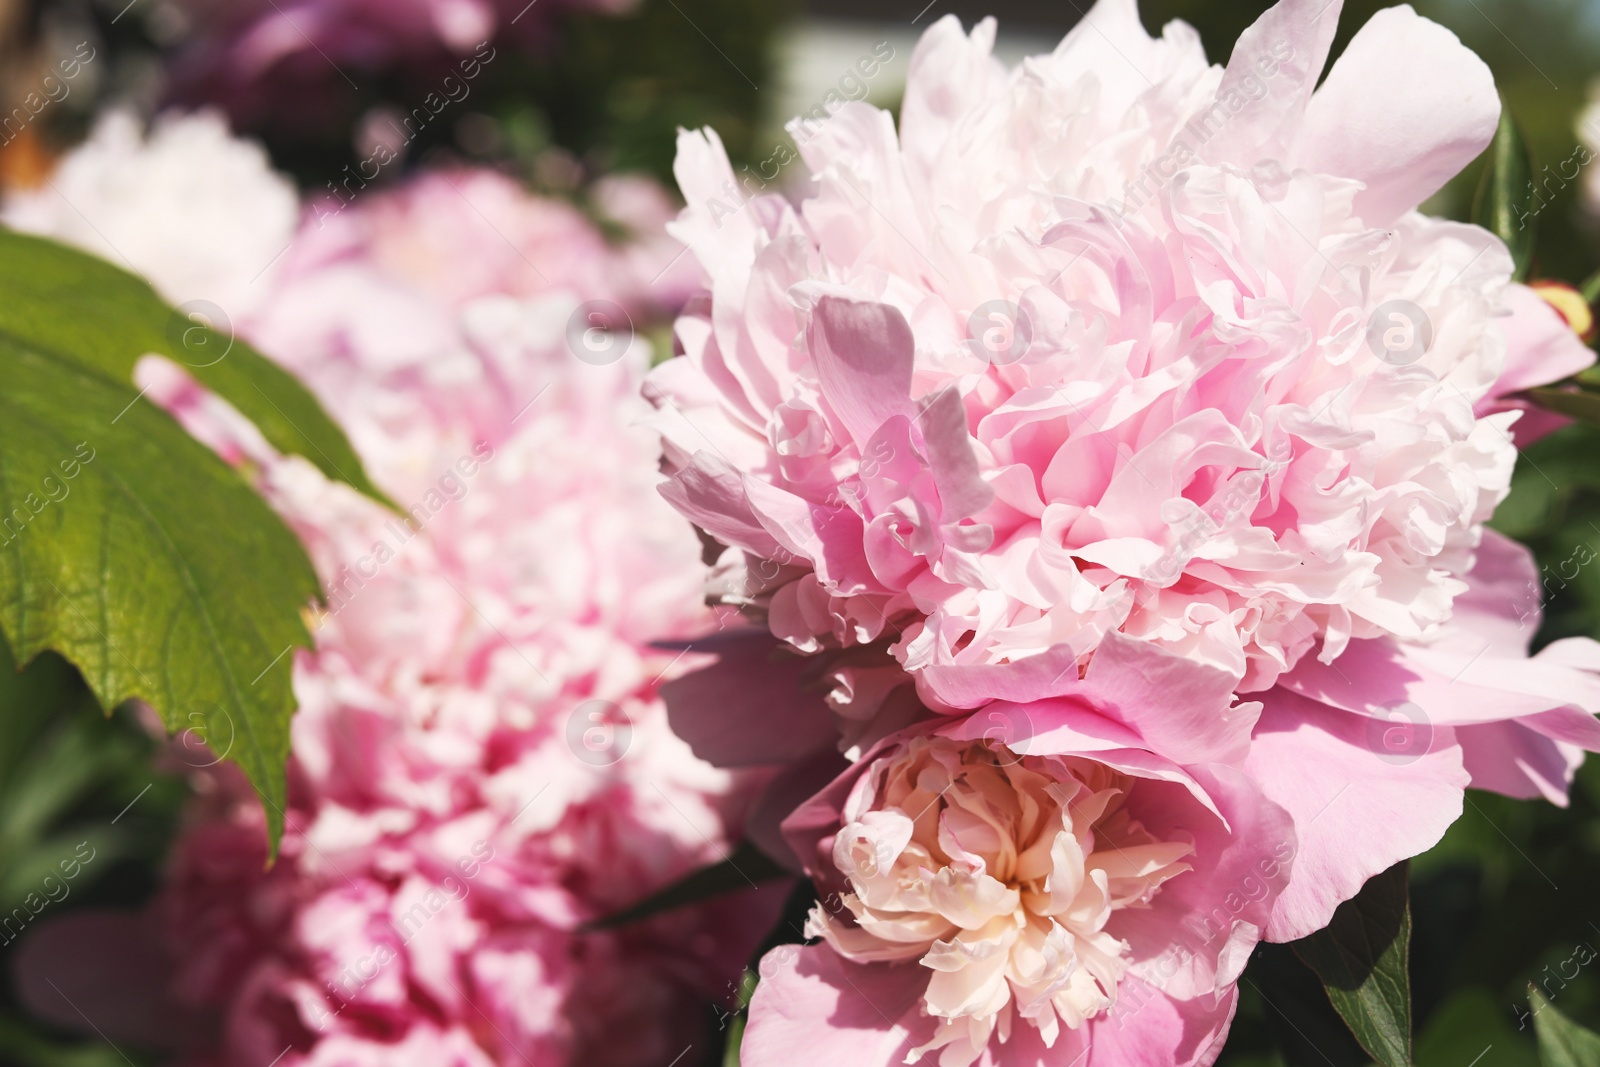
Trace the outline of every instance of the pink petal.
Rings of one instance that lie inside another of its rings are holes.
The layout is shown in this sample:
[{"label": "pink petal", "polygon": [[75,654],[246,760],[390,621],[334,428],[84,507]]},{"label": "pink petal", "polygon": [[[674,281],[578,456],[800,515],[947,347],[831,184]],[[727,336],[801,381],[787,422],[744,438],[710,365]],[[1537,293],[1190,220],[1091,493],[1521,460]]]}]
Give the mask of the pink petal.
[{"label": "pink petal", "polygon": [[1236,95],[1251,99],[1204,147],[1203,156],[1209,161],[1232,162],[1249,168],[1262,158],[1281,158],[1305,110],[1325,66],[1342,7],[1342,0],[1280,0],[1242,33],[1234,47],[1216,97],[1222,102]]},{"label": "pink petal", "polygon": [[1230,673],[1114,630],[1101,641],[1083,683],[1093,702],[1136,730],[1152,749],[1182,763],[1222,761],[1233,762],[1245,756],[1259,709],[1254,703],[1233,704],[1232,691],[1236,680]]},{"label": "pink petal", "polygon": [[787,562],[797,557],[811,562],[818,576],[832,591],[842,595],[886,592],[870,566],[864,545],[864,527],[860,516],[847,506],[829,507],[817,504],[746,474],[743,483],[745,496],[758,519],[780,547],[766,558]]},{"label": "pink petal", "polygon": [[817,374],[823,394],[858,446],[864,448],[880,425],[894,415],[915,416],[910,394],[915,343],[909,325],[899,311],[887,305],[825,295],[817,302],[808,327],[808,343],[815,358]]},{"label": "pink petal", "polygon": [[781,823],[782,835],[805,872],[815,880],[822,891],[847,887],[832,860],[831,840],[842,826],[841,811],[851,791],[883,748],[890,743],[886,741],[871,751],[793,809]]},{"label": "pink petal", "polygon": [[720,137],[713,128],[693,131],[679,130],[674,174],[687,206],[681,218],[667,227],[670,233],[687,245],[712,277],[722,277],[748,271],[754,259],[755,236],[758,229],[755,213],[742,208],[740,188]]},{"label": "pink petal", "polygon": [[986,740],[1004,744],[1020,755],[1092,755],[1095,760],[1129,775],[1179,784],[1220,819],[1226,820],[1204,788],[1176,763],[1143,747],[1141,739],[1124,725],[1104,716],[1079,698],[1057,698],[1025,704],[996,702],[936,729],[937,734],[957,740]]},{"label": "pink petal", "polygon": [[1485,529],[1475,556],[1474,567],[1467,577],[1469,589],[1454,600],[1451,629],[1456,631],[1432,647],[1451,647],[1471,657],[1487,646],[1494,655],[1523,656],[1542,621],[1538,567],[1527,547],[1493,530]]},{"label": "pink petal", "polygon": [[1519,799],[1544,799],[1560,807],[1568,805],[1567,791],[1584,757],[1583,749],[1575,745],[1555,741],[1520,721],[1508,721],[1456,728],[1455,733],[1464,755],[1464,764],[1471,777],[1471,786]]},{"label": "pink petal", "polygon": [[969,39],[956,15],[945,14],[930,26],[918,42],[910,59],[899,127],[904,154],[926,175],[939,164],[960,121],[978,101],[988,99],[1005,84],[1006,71],[991,55],[996,26],[992,18],[978,22]]},{"label": "pink petal", "polygon": [[1380,724],[1306,699],[1279,688],[1265,694],[1265,707],[1244,769],[1259,781],[1267,796],[1292,814],[1297,840],[1289,886],[1277,900],[1267,932],[1268,940],[1293,941],[1327,925],[1338,904],[1356,894],[1368,878],[1435,845],[1462,810],[1462,795],[1469,778],[1452,729],[1435,725],[1423,752],[1411,756],[1386,753]]},{"label": "pink petal", "polygon": [[[1140,737],[1127,726],[1104,715],[1080,698],[1072,696],[1023,703],[996,701],[959,718],[936,730],[940,735],[959,740],[989,740],[1004,744],[1021,754],[1029,755],[1094,752],[1099,759],[1109,752],[1142,750]],[[1152,760],[1166,762],[1159,757],[1152,754]]]},{"label": "pink petal", "polygon": [[[745,818],[744,831],[746,839],[768,856],[796,872],[804,872],[808,864],[796,851],[784,828],[787,821],[811,799],[849,769],[849,763],[830,745],[794,760],[778,772],[754,800]],[[836,821],[827,832],[837,828]]]},{"label": "pink petal", "polygon": [[1239,760],[1247,748],[1258,705],[1233,702],[1234,675],[1149,642],[1114,631],[1104,636],[1084,678],[1077,678],[1077,654],[1067,645],[1008,664],[925,668],[916,675],[920,691],[936,706],[952,708],[1034,704],[1067,695],[1132,729],[1148,748],[1180,763]]},{"label": "pink petal", "polygon": [[[1057,46],[1054,54],[1068,61],[1072,70],[1095,74],[1105,106],[1119,112],[1162,79],[1167,39],[1153,40],[1143,26],[1136,0],[1098,0]],[[1182,42],[1200,54],[1200,44],[1193,30],[1180,22],[1168,26],[1183,35]]]},{"label": "pink petal", "polygon": [[1362,181],[1368,187],[1356,197],[1356,210],[1368,226],[1383,226],[1418,206],[1481,153],[1495,134],[1501,106],[1490,69],[1449,31],[1404,5],[1378,11],[1356,34],[1310,102],[1291,165]]},{"label": "pink petal", "polygon": [[1513,314],[1500,321],[1508,342],[1508,365],[1492,389],[1493,396],[1555,382],[1573,375],[1595,363],[1596,356],[1552,306],[1526,285],[1512,283],[1505,294]]},{"label": "pink petal", "polygon": [[1520,409],[1526,412],[1512,430],[1519,448],[1567,424],[1571,420],[1520,400],[1506,400],[1507,394],[1560,381],[1594,364],[1595,354],[1551,306],[1526,285],[1514,284],[1508,288],[1506,298],[1513,314],[1499,321],[1507,342],[1507,364],[1488,396],[1477,405],[1476,414],[1481,416],[1509,409]]},{"label": "pink petal", "polygon": [[1003,700],[1024,703],[1068,692],[1075,687],[1080,652],[1068,645],[1058,645],[1038,654],[1007,664],[989,664],[930,666],[916,672],[918,690],[933,707],[969,709],[979,707],[993,700]]},{"label": "pink petal", "polygon": [[838,730],[815,679],[816,663],[797,655],[764,631],[749,631],[718,642],[718,662],[663,684],[659,692],[667,706],[670,726],[700,758],[722,768],[782,764],[817,749],[832,749]]},{"label": "pink petal", "polygon": [[966,416],[958,390],[951,386],[940,391],[924,406],[917,423],[922,429],[929,466],[939,492],[943,521],[950,522],[975,515],[989,505],[995,492],[982,478],[966,420]]},{"label": "pink petal", "polygon": [[675,508],[724,544],[740,547],[768,559],[778,557],[781,548],[757,517],[744,491],[742,476],[723,460],[708,451],[695,454],[692,464],[658,487],[660,494]]},{"label": "pink petal", "polygon": [[919,1002],[930,972],[916,963],[863,965],[845,962],[827,945],[784,945],[770,951],[758,966],[761,978],[752,1002],[741,1048],[741,1063],[749,1067],[795,1067],[800,1064],[834,1064],[855,1067],[889,1067],[903,1063],[907,1053],[919,1043],[910,1034],[931,1028],[928,1021],[920,1017]]},{"label": "pink petal", "polygon": [[1170,995],[1183,1000],[1219,993],[1238,978],[1251,952],[1268,928],[1276,898],[1292,885],[1297,830],[1289,809],[1244,773],[1228,767],[1193,768],[1196,780],[1222,815],[1215,819],[1198,818],[1174,784],[1143,783],[1133,795],[1138,819],[1158,839],[1170,840],[1182,832],[1192,835],[1196,849],[1186,860],[1194,869],[1164,884],[1147,907],[1117,911],[1106,929],[1133,945],[1169,946],[1157,955],[1134,958],[1133,973]]},{"label": "pink petal", "polygon": [[1386,639],[1354,640],[1334,664],[1323,664],[1308,655],[1280,684],[1287,689],[1335,707],[1364,714],[1379,714],[1402,704],[1414,704],[1433,725],[1463,725],[1523,718],[1565,706],[1600,707],[1600,678],[1541,660],[1494,656],[1489,641],[1480,642],[1476,657],[1456,650],[1438,651]]},{"label": "pink petal", "polygon": [[[1213,1003],[1209,996],[1178,1001],[1130,976],[1119,987],[1117,1008],[1090,1022],[1090,1053],[1085,1067],[1124,1067],[1131,1064],[1157,1064],[1174,1067],[1209,1067],[1221,1053],[1237,1005],[1238,989],[1232,985]],[[1039,1061],[1049,1067],[1061,1061],[1052,1058]]]},{"label": "pink petal", "polygon": [[1525,650],[1540,621],[1538,573],[1529,550],[1493,531],[1485,531],[1466,593],[1456,599],[1453,621],[1438,638],[1426,644],[1358,640],[1333,664],[1323,664],[1309,657],[1281,681],[1284,688],[1346,710],[1387,719],[1395,715],[1433,727],[1455,726],[1472,786],[1518,797],[1543,797],[1562,805],[1583,749],[1600,752],[1600,722],[1592,713],[1600,707],[1600,644],[1582,637],[1555,642],[1530,659]]}]

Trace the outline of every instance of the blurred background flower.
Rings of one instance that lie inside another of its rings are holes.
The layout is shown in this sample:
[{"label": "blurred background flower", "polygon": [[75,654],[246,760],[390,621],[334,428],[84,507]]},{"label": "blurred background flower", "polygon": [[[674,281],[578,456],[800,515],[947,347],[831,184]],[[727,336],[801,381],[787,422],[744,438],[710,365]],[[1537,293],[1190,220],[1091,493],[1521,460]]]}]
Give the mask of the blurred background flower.
[{"label": "blurred background flower", "polygon": [[[262,808],[239,775],[201,758],[187,776],[195,792],[160,891],[142,912],[105,909],[50,914],[16,957],[21,996],[40,1017],[78,1030],[80,1010],[97,1037],[207,1063],[585,1063],[652,1066],[700,1040],[706,1005],[724,999],[771,924],[780,898],[684,912],[610,933],[582,929],[727,854],[744,799],[739,779],[700,763],[669,730],[655,688],[695,660],[653,643],[692,637],[714,625],[699,596],[697,540],[654,493],[656,439],[636,423],[647,407],[637,393],[651,351],[630,325],[673,299],[652,295],[676,253],[661,241],[611,243],[572,205],[536,197],[494,171],[433,170],[336,210],[317,200],[298,212],[294,190],[213,116],[166,114],[148,140],[115,113],[61,165],[56,182],[11,202],[11,223],[126,256],[180,306],[203,290],[225,298],[211,313],[301,375],[346,428],[374,476],[401,505],[397,515],[265,446],[250,426],[170,363],[142,367],[146,392],[226,457],[250,467],[269,500],[301,535],[321,572],[328,604],[316,624],[318,652],[299,661],[288,826],[281,857],[268,872]],[[658,230],[666,202],[657,189],[601,191]],[[592,348],[582,345],[594,304],[620,316]],[[231,180],[191,187],[192,175],[220,173]]]}]

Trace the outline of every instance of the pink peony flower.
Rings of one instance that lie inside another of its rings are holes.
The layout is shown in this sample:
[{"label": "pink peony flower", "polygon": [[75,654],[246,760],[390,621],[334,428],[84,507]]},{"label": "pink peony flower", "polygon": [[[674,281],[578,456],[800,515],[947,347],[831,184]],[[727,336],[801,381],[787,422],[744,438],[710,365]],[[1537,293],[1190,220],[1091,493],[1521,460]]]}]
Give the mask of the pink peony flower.
[{"label": "pink peony flower", "polygon": [[[1527,647],[1540,622],[1537,575],[1527,550],[1487,531],[1453,618],[1430,643],[1357,638],[1337,664],[1308,659],[1255,702],[1211,714],[1226,674],[1120,635],[1110,634],[1079,683],[1059,696],[1026,702],[996,701],[956,717],[919,707],[903,683],[879,703],[878,723],[913,721],[847,766],[839,755],[841,727],[853,725],[818,692],[827,670],[754,630],[723,639],[719,661],[667,686],[673,725],[700,755],[728,767],[783,767],[751,812],[751,837],[815,877],[825,903],[807,932],[825,941],[811,948],[786,947],[766,957],[743,1054],[755,1066],[790,1063],[798,1040],[849,1062],[895,1064],[925,1054],[941,1065],[1125,1060],[1209,1064],[1226,1033],[1237,972],[1256,940],[1294,941],[1317,930],[1376,873],[1434,846],[1460,814],[1467,786],[1563,804],[1584,750],[1600,750],[1600,644],[1586,639],[1559,640],[1530,659]],[[1185,808],[1209,797],[1233,833],[1224,847],[1157,831],[1163,817],[1192,833],[1199,815]],[[1260,879],[1236,884],[1194,876],[1212,847],[1254,859]],[[1118,782],[1137,824],[1099,822],[1082,798],[1109,778]],[[1092,876],[1123,861],[1137,865],[1150,898],[1129,904]],[[1068,900],[1028,891],[1021,858],[1031,849],[1051,855],[1048,887],[1067,887]],[[1052,852],[1038,828],[1059,818],[1074,844]],[[762,684],[772,694],[756,717],[732,695]],[[1218,795],[1223,785],[1253,816],[1241,819]],[[1193,959],[1208,961],[1210,984],[1194,984]],[[1072,951],[1038,950],[1039,937],[1056,937]],[[774,844],[773,824],[781,819],[786,844]],[[1168,906],[1169,927],[1147,913]],[[1181,767],[1184,752],[1207,762]],[[1051,765],[1049,786],[1033,775]],[[1048,1010],[1034,993],[1050,987]]]},{"label": "pink peony flower", "polygon": [[[906,835],[921,815],[889,786],[907,729],[1038,759],[1126,750],[1182,776],[1227,770],[1281,820],[1272,842],[1235,827],[1244,852],[1285,841],[1293,859],[1240,940],[1293,941],[1318,929],[1373,875],[1438,843],[1471,786],[1562,803],[1584,750],[1600,750],[1600,644],[1562,641],[1530,658],[1540,599],[1528,553],[1482,528],[1507,489],[1524,389],[1581,370],[1594,357],[1532,291],[1510,283],[1510,256],[1489,233],[1420,216],[1413,208],[1488,142],[1499,110],[1485,69],[1447,33],[1402,7],[1378,15],[1315,91],[1340,6],[1284,0],[1242,38],[1226,71],[1211,70],[1181,23],[1151,42],[1129,3],[1103,0],[1055,52],[1008,74],[990,61],[991,23],[967,36],[945,19],[919,45],[899,127],[856,105],[805,140],[817,187],[797,208],[772,197],[743,202],[713,134],[680,141],[679,176],[689,205],[675,229],[707,269],[710,291],[678,320],[679,350],[647,383],[673,479],[666,496],[723,546],[709,589],[764,625],[720,637],[717,663],[666,687],[674,730],[719,766],[781,768],[751,813],[751,837],[807,869],[840,904],[814,925],[826,944],[769,958],[745,1046],[751,1064],[792,1063],[798,1045],[851,1062],[1027,1063],[1210,1062],[1221,1048],[1236,969],[1201,987],[1128,964],[1135,984],[1110,988],[1115,967],[1074,957],[1110,1010],[1087,1015],[1078,999],[1029,1013],[1038,966],[992,932],[1033,930],[1042,913],[1003,898],[969,926],[929,905],[953,835]],[[888,890],[854,874],[855,853],[836,834],[911,855]],[[1011,780],[958,809],[1010,832],[1022,819],[991,814],[1030,795]],[[1117,959],[1156,959],[1181,935],[1142,928]],[[1213,884],[1189,897],[1202,915],[1230,890]],[[1198,881],[1180,872],[1160,881],[1151,903]],[[988,869],[997,852],[955,862],[963,877]],[[1116,1023],[1123,1000],[1164,1008]]]},{"label": "pink peony flower", "polygon": [[260,145],[231,137],[224,119],[214,112],[160,116],[147,134],[134,114],[112,109],[98,118],[87,140],[65,156],[48,182],[36,190],[9,194],[0,217],[7,226],[71,242],[115,264],[140,273],[176,305],[204,297],[238,317],[253,312],[267,293],[276,263],[298,226],[300,207],[293,183],[271,171]]},{"label": "pink peony flower", "polygon": [[[302,537],[326,585],[327,609],[316,621],[317,650],[296,662],[290,801],[281,860],[268,872],[259,803],[235,774],[201,770],[198,801],[150,920],[170,967],[166,1033],[192,1038],[196,1062],[314,1065],[664,1064],[703,1038],[704,1004],[729,992],[780,903],[767,893],[609,931],[586,932],[584,924],[623,909],[693,870],[725,857],[745,802],[746,778],[699,762],[669,730],[657,689],[696,660],[653,644],[708,629],[694,534],[656,494],[658,438],[638,425],[648,346],[620,329],[580,360],[569,338],[592,280],[643,315],[643,287],[629,288],[626,252],[609,248],[568,208],[536,201],[497,178],[456,171],[360,201],[329,222],[312,211],[236,329],[299,373],[350,433],[371,474],[402,507],[398,515],[325,478],[305,460],[276,455],[242,419],[167,363],[140,367],[149,394],[226,455],[249,462],[267,498]],[[452,184],[522,224],[477,246],[467,230],[442,238],[426,205],[453,202]],[[98,228],[119,233],[119,207],[178,202],[142,192],[79,205]],[[507,238],[534,278],[487,276],[478,259],[501,256]],[[99,951],[38,956],[40,968],[107,959]],[[225,256],[228,231],[175,231]],[[211,145],[169,173],[206,173]],[[216,757],[190,742],[180,758],[210,766]],[[99,173],[95,188],[151,168]],[[247,199],[221,218],[252,218]],[[207,737],[211,750],[226,752],[230,738]],[[159,214],[138,222],[164,233]]]},{"label": "pink peony flower", "polygon": [[1356,639],[1424,640],[1446,624],[1516,457],[1502,394],[1588,364],[1594,356],[1512,283],[1506,248],[1483,229],[1422,217],[1414,208],[1489,143],[1500,107],[1488,69],[1447,31],[1401,6],[1375,15],[1317,87],[1341,5],[1323,0],[1282,0],[1242,36],[1226,69],[1208,66],[1195,32],[1176,21],[1151,40],[1129,0],[1102,0],[1054,51],[1007,72],[990,56],[995,24],[985,20],[968,37],[950,16],[927,31],[913,57],[901,120],[854,102],[802,141],[815,187],[797,207],[770,195],[745,202],[715,133],[682,134],[676,171],[688,205],[673,229],[706,269],[709,291],[676,324],[681,357],[658,367],[647,384],[672,475],[667,498],[724,546],[712,591],[756,614],[799,651],[888,646],[935,708],[1047,697],[1070,685],[1113,640],[1187,657],[1229,677],[1210,712],[1221,717],[1233,692],[1263,691],[1309,655],[1334,664]]},{"label": "pink peony flower", "polygon": [[1121,745],[1087,707],[1024,755],[993,741],[916,734],[884,744],[788,819],[784,829],[825,893],[805,931],[823,941],[810,947],[783,946],[766,955],[740,1057],[752,1067],[791,1063],[802,1043],[811,1057],[871,1066],[923,1061],[946,1067],[1004,1063],[1208,1063],[1216,1056],[1236,1002],[1235,980],[1260,936],[1295,855],[1289,818],[1245,777],[1225,767],[1188,771]]}]

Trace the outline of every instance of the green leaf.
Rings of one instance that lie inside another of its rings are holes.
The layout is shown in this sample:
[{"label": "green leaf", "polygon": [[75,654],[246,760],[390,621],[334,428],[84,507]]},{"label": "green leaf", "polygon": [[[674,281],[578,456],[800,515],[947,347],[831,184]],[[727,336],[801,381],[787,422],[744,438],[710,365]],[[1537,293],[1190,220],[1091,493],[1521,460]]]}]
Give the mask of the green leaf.
[{"label": "green leaf", "polygon": [[1472,221],[1494,233],[1507,244],[1515,265],[1514,279],[1525,281],[1531,269],[1534,252],[1536,231],[1535,220],[1543,205],[1534,194],[1532,179],[1533,167],[1530,153],[1521,129],[1503,101],[1497,133],[1488,151],[1488,160],[1474,202]]},{"label": "green leaf", "polygon": [[1574,1022],[1553,1007],[1549,1001],[1531,982],[1528,988],[1534,1014],[1534,1026],[1544,1067],[1600,1067],[1600,1036]]},{"label": "green leaf", "polygon": [[0,332],[22,344],[52,353],[119,384],[131,383],[134,366],[147,353],[167,356],[245,415],[280,452],[305,456],[330,478],[343,481],[388,506],[394,505],[368,478],[350,442],[309,391],[290,374],[254,350],[226,328],[227,311],[211,305],[190,308],[190,314],[169,307],[144,280],[105,261],[57,242],[0,228],[0,314]]},{"label": "green leaf", "polygon": [[591,929],[605,929],[637,922],[674,909],[747,888],[753,888],[761,883],[785,876],[788,872],[749,842],[743,842],[726,860],[694,872],[630,907],[592,923]]},{"label": "green leaf", "polygon": [[[73,662],[105,709],[135,698],[155,706],[166,725],[240,765],[264,800],[272,850],[282,833],[293,649],[311,646],[301,611],[320,596],[318,580],[299,542],[240,475],[134,390],[129,375],[143,352],[194,355],[217,343],[226,353],[204,367],[188,361],[196,376],[254,419],[276,447],[305,455],[331,474],[376,496],[346,439],[301,385],[240,343],[232,343],[168,311],[143,281],[57,244],[0,231],[0,279],[9,299],[0,302],[0,394],[0,627],[22,664],[49,648]],[[166,336],[173,321],[176,336],[199,349],[184,349]]]},{"label": "green leaf", "polygon": [[1529,396],[1542,407],[1592,425],[1600,425],[1600,393],[1579,389],[1535,388],[1527,391]]},{"label": "green leaf", "polygon": [[1384,1067],[1411,1067],[1412,1053],[1409,960],[1410,923],[1407,864],[1403,862],[1370,879],[1356,897],[1340,905],[1328,927],[1293,944],[1296,954],[1319,976],[1332,1003],[1365,1051]]}]

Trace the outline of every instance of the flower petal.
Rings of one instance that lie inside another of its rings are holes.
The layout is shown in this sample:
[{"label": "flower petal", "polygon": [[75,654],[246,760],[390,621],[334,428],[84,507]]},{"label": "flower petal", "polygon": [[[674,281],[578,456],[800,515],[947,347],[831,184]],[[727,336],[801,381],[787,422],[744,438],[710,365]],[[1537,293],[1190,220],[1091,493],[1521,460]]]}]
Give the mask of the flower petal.
[{"label": "flower petal", "polygon": [[1311,100],[1291,160],[1294,166],[1360,180],[1367,186],[1356,198],[1356,210],[1368,226],[1381,227],[1414,209],[1481,153],[1495,135],[1501,104],[1490,69],[1451,32],[1403,5],[1378,11],[1356,34]]},{"label": "flower petal", "polygon": [[758,965],[761,980],[753,997],[739,1058],[748,1067],[789,1067],[797,1062],[849,1064],[853,1067],[891,1067],[904,1063],[906,1054],[917,1045],[910,1034],[932,1029],[919,1015],[920,998],[928,983],[929,971],[916,964],[854,964],[843,960],[827,945],[783,946],[771,950]]},{"label": "flower petal", "polygon": [[1354,896],[1370,877],[1433,846],[1461,813],[1463,791],[1470,780],[1452,730],[1435,726],[1425,753],[1395,756],[1374,743],[1368,720],[1278,689],[1265,695],[1265,706],[1245,768],[1270,798],[1293,815],[1296,842],[1288,888],[1277,899],[1267,931],[1269,941],[1293,941],[1327,925],[1338,904]]}]

